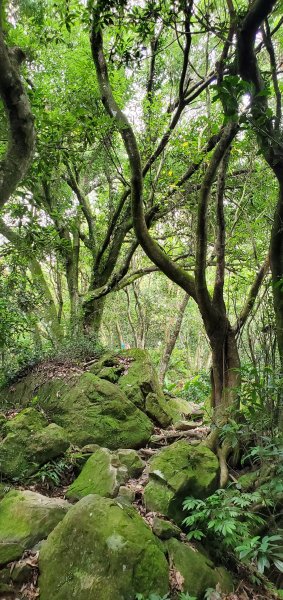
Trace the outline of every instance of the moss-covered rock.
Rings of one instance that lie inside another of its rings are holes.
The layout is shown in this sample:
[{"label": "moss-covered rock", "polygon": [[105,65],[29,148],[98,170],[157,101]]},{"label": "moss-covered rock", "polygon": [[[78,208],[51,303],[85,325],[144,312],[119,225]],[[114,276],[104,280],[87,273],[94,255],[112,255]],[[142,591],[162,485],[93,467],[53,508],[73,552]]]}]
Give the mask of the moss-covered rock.
[{"label": "moss-covered rock", "polygon": [[162,596],[168,592],[168,565],[160,543],[143,520],[133,508],[96,495],[91,495],[83,499],[72,508],[63,520],[50,535],[40,551],[39,563],[40,573],[39,583],[41,600],[64,600],[73,598],[80,600],[133,600],[138,592],[147,596],[154,592]]},{"label": "moss-covered rock", "polygon": [[198,599],[202,599],[206,590],[209,588],[217,589],[225,593],[230,593],[233,589],[233,581],[229,574],[223,567],[219,568],[215,568],[214,564],[203,554],[199,551],[185,543],[179,541],[176,539],[172,538],[166,542],[166,546],[169,556],[170,563],[176,571],[180,573],[183,579],[183,591]]},{"label": "moss-covered rock", "polygon": [[40,465],[44,464],[64,454],[70,444],[68,437],[63,428],[53,423],[50,424],[30,439],[29,448],[30,453],[34,457],[36,462]]},{"label": "moss-covered rock", "polygon": [[107,366],[99,370],[99,378],[104,379],[113,383],[117,383],[120,375],[121,375],[122,369],[121,367],[107,367]]},{"label": "moss-covered rock", "polygon": [[119,491],[120,485],[125,483],[129,478],[140,474],[144,467],[144,463],[135,450],[128,449],[124,449],[113,452],[105,448],[97,447],[91,457],[88,459],[79,475],[67,490],[66,497],[72,501],[77,501],[90,494],[97,494],[105,497],[112,498],[116,497]]},{"label": "moss-covered rock", "polygon": [[134,502],[135,498],[135,490],[130,487],[125,485],[121,485],[119,489],[119,493],[117,497],[117,501],[125,501],[129,504],[131,504]]},{"label": "moss-covered rock", "polygon": [[106,448],[98,448],[94,454],[88,459],[79,475],[67,490],[66,497],[72,501],[76,501],[90,494],[97,494],[104,497],[113,498],[117,495],[121,484],[125,482],[128,477],[128,472],[125,466],[118,459],[117,455],[113,454]]},{"label": "moss-covered rock", "polygon": [[[112,353],[106,353],[90,367],[90,372],[72,374],[68,377],[55,376],[46,380],[45,373],[39,369],[29,374],[16,384],[0,391],[0,409],[8,405],[26,407],[35,406],[41,409],[50,421],[64,428],[73,444],[79,446],[94,443],[113,449],[122,448],[139,448],[149,440],[153,427],[150,419],[166,427],[172,420],[156,374],[147,351],[135,349]],[[3,428],[7,427],[4,421]]]},{"label": "moss-covered rock", "polygon": [[161,394],[153,393],[151,392],[147,394],[145,401],[145,411],[152,419],[163,427],[167,427],[172,421],[171,417],[169,413],[165,397]]},{"label": "moss-covered rock", "polygon": [[182,506],[183,502],[187,496],[193,496],[197,498],[205,498],[214,492],[217,488],[219,473],[219,466],[217,457],[206,447],[201,445],[197,446],[191,446],[187,441],[181,440],[163,449],[150,460],[149,465],[149,482],[145,488],[144,493],[144,498],[147,509],[151,511],[156,511],[172,518],[178,523],[182,522],[184,517]]},{"label": "moss-covered rock", "polygon": [[19,479],[29,476],[38,470],[39,467],[50,460],[60,456],[64,453],[69,446],[69,441],[63,429],[55,424],[48,424],[47,420],[40,412],[33,408],[26,408],[14,417],[6,422],[4,430],[5,437],[0,441],[0,471],[2,476],[13,479]]},{"label": "moss-covered rock", "polygon": [[179,539],[182,532],[180,528],[176,525],[170,521],[168,521],[159,517],[155,516],[153,520],[152,527],[153,533],[158,537],[163,540],[167,540],[173,537]]},{"label": "moss-covered rock", "polygon": [[130,400],[143,411],[144,411],[155,421],[164,427],[168,426],[171,421],[171,416],[167,409],[167,402],[162,391],[157,375],[151,361],[149,354],[146,350],[138,349],[131,349],[115,353],[107,353],[96,363],[91,367],[91,371],[102,378],[115,380]]},{"label": "moss-covered rock", "polygon": [[[80,446],[93,443],[112,449],[116,449],[120,447],[131,448],[140,447],[147,442],[152,431],[152,424],[148,417],[139,410],[115,384],[99,378],[91,373],[84,373],[77,381],[75,385],[63,393],[59,403],[60,411],[53,415],[53,419],[67,431],[72,442]],[[46,403],[47,409],[49,403],[48,398]]]},{"label": "moss-covered rock", "polygon": [[121,463],[126,467],[129,477],[132,478],[138,477],[142,472],[145,467],[145,463],[140,457],[136,451],[132,449],[119,449],[117,453],[118,458]]},{"label": "moss-covered rock", "polygon": [[[9,400],[14,393],[15,402],[22,401],[23,405],[33,402],[36,395],[36,405],[43,411],[47,418],[64,429],[71,443],[77,446],[82,446],[93,443],[113,449],[121,448],[135,448],[143,446],[148,440],[153,430],[153,426],[149,418],[132,403],[118,386],[87,371],[81,375],[73,376],[68,379],[58,378],[44,382],[39,376],[35,377],[28,376],[26,386],[23,381],[13,386],[13,391],[9,390]],[[1,397],[5,396],[4,390]]]},{"label": "moss-covered rock", "polygon": [[12,419],[7,419],[4,428],[4,432],[6,435],[10,433],[19,433],[26,432],[33,435],[48,425],[48,422],[45,416],[40,412],[34,408],[27,408],[18,413]]},{"label": "moss-covered rock", "polygon": [[5,564],[20,557],[26,549],[32,548],[34,544],[48,536],[48,535],[65,515],[70,505],[66,501],[55,498],[48,498],[34,492],[28,491],[14,491],[9,492],[0,503],[0,564]]},{"label": "moss-covered rock", "polygon": [[182,398],[169,398],[167,401],[167,409],[172,419],[174,424],[178,422],[183,420],[184,417],[188,417],[197,419],[203,416],[203,408],[199,405],[193,402],[188,401]]}]

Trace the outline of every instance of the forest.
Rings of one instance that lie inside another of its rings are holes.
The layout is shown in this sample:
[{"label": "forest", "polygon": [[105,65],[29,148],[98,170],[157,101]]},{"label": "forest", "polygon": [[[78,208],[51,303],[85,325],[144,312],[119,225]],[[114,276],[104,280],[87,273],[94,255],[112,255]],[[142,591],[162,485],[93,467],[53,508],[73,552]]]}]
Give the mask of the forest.
[{"label": "forest", "polygon": [[283,22],[283,0],[0,0],[0,598],[7,600],[273,600],[283,598]]}]

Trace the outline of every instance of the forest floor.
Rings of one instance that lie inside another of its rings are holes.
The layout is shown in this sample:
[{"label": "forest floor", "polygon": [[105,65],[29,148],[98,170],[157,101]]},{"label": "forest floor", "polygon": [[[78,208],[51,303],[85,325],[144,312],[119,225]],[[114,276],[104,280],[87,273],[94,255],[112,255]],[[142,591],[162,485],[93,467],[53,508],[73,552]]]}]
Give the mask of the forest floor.
[{"label": "forest floor", "polygon": [[[195,428],[184,432],[171,426],[166,429],[156,427],[150,443],[138,451],[139,455],[146,463],[159,449],[185,437],[195,444],[197,440],[204,439],[208,433],[209,427],[199,420],[195,424]],[[11,573],[19,568],[29,571],[28,581],[26,581],[16,589],[14,594],[0,593],[0,600],[37,600],[39,596],[38,579],[39,574],[38,565],[39,551],[25,551],[20,561],[10,563],[9,568]],[[267,590],[264,584],[256,587],[250,582],[248,570],[239,566],[239,571],[233,573],[238,582],[234,592],[225,595],[216,590],[214,595],[210,594],[210,600],[273,600],[278,597]],[[59,487],[46,482],[31,483],[26,485],[16,486],[17,489],[30,490],[51,497],[64,498],[68,487],[73,481],[77,475],[72,467],[64,471]],[[153,526],[153,520],[156,516],[163,518],[162,513],[152,512],[147,512],[143,500],[144,488],[148,481],[147,467],[137,479],[130,479],[127,483],[136,497],[133,505],[150,528]],[[177,598],[182,589],[182,583],[173,567],[170,571],[170,598]],[[186,534],[182,532],[181,537],[182,541],[186,541]],[[235,470],[231,478],[235,480]]]}]

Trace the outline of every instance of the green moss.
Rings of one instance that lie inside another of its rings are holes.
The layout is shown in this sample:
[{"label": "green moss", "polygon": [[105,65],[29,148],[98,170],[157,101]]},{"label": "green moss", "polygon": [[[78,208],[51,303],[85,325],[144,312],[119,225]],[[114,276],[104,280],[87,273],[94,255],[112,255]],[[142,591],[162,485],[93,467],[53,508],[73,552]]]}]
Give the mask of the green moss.
[{"label": "green moss", "polygon": [[233,584],[231,578],[225,569],[215,569],[214,564],[203,554],[192,547],[175,539],[172,538],[165,544],[169,554],[170,564],[184,577],[183,590],[198,599],[202,599],[205,592],[208,588],[214,588],[218,585],[223,592],[230,592],[233,588]]},{"label": "green moss", "polygon": [[140,458],[135,450],[128,449],[118,450],[118,452],[111,452],[105,448],[97,447],[92,455],[85,464],[80,474],[67,490],[66,497],[72,501],[76,501],[90,494],[97,494],[105,497],[114,498],[118,494],[120,485],[124,483],[130,478],[139,475],[144,467],[144,463]]},{"label": "green moss", "polygon": [[25,550],[31,547],[40,540],[45,539],[67,512],[69,506],[66,501],[52,498],[47,498],[31,491],[14,491],[9,492],[0,503],[0,564],[5,564],[20,557]]},{"label": "green moss", "polygon": [[205,446],[191,446],[188,442],[181,440],[163,449],[150,460],[149,465],[149,482],[145,488],[144,497],[147,509],[150,510],[159,511],[165,515],[175,519],[177,523],[181,523],[184,518],[182,508],[183,501],[188,496],[193,496],[197,498],[204,498],[210,495],[217,489],[219,472],[219,466],[217,457]]},{"label": "green moss", "polygon": [[39,567],[41,575],[39,581],[41,593],[41,600],[65,600],[72,597],[78,600],[101,600],[132,600],[138,592],[147,596],[154,592],[163,596],[168,590],[168,566],[160,544],[136,511],[126,505],[120,506],[114,501],[90,494],[74,506],[45,542],[40,553]]},{"label": "green moss", "polygon": [[166,484],[166,482],[155,480],[150,480],[146,486],[144,490],[144,500],[147,511],[159,512],[166,516],[170,516],[171,512],[170,507],[173,500],[175,496],[174,491],[169,488]]},{"label": "green moss", "polygon": [[63,428],[53,423],[52,423],[39,432],[33,437],[31,438],[29,447],[30,455],[34,457],[37,463],[41,465],[64,454],[70,444],[66,433]]},{"label": "green moss", "polygon": [[80,446],[93,443],[113,449],[121,447],[140,447],[148,441],[152,431],[152,425],[149,419],[131,403],[119,388],[119,387],[90,373],[84,373],[73,387],[62,395],[59,403],[60,407],[60,413],[54,415],[54,421],[65,429],[68,433],[72,443]]},{"label": "green moss", "polygon": [[178,527],[173,523],[155,516],[153,520],[152,530],[155,535],[161,539],[167,540],[173,537],[178,539],[182,533],[179,527]]},{"label": "green moss", "polygon": [[152,419],[158,423],[163,427],[167,427],[172,421],[171,416],[168,414],[167,403],[163,394],[158,395],[154,393],[149,393],[146,398],[145,403],[145,408],[146,412]]},{"label": "green moss", "polygon": [[120,484],[126,481],[128,474],[126,468],[122,466],[115,456],[108,449],[102,448],[98,448],[94,454],[88,459],[79,475],[68,489],[66,496],[68,499],[76,501],[90,494],[97,494],[101,496],[112,498],[116,496],[119,490]]},{"label": "green moss", "polygon": [[19,413],[5,425],[6,436],[0,443],[0,471],[3,476],[13,479],[18,480],[31,475],[44,463],[63,454],[69,446],[69,442],[63,429],[54,424],[48,425],[48,422],[42,414],[32,408],[27,408]]},{"label": "green moss", "polygon": [[171,416],[174,423],[183,420],[183,417],[192,416],[197,417],[201,417],[203,414],[203,409],[195,404],[196,403],[189,402],[181,398],[170,398],[167,402],[167,408],[168,412]]},{"label": "green moss", "polygon": [[134,478],[139,476],[145,467],[145,462],[141,459],[136,451],[131,449],[120,449],[117,453],[118,458],[122,464],[127,468],[128,474],[129,477]]},{"label": "green moss", "polygon": [[48,425],[48,421],[40,412],[33,408],[26,408],[20,412],[15,416],[11,419],[7,420],[5,426],[5,433],[20,433],[25,432],[29,434],[32,434],[43,429],[44,427]]},{"label": "green moss", "polygon": [[118,380],[121,373],[121,369],[120,368],[112,367],[105,367],[100,370],[97,374],[101,379],[104,379],[113,383],[117,383]]},{"label": "green moss", "polygon": [[167,411],[167,402],[164,396],[156,373],[151,361],[149,354],[146,350],[138,349],[130,349],[114,354],[108,353],[91,367],[91,371],[101,377],[118,382],[119,386],[133,403],[161,425],[166,427],[171,421],[171,417]]}]

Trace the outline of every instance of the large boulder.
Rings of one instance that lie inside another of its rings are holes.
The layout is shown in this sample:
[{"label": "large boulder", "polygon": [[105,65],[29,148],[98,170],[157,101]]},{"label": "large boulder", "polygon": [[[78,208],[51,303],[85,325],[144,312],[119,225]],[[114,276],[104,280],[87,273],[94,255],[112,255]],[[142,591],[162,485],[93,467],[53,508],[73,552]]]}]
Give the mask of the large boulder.
[{"label": "large boulder", "polygon": [[162,426],[167,426],[172,420],[168,405],[147,351],[138,349],[133,349],[114,353],[106,353],[85,372],[80,368],[67,370],[54,366],[48,370],[39,367],[10,387],[2,389],[0,393],[0,409],[5,411],[7,407],[26,407],[35,406],[43,410],[49,419],[66,430],[72,443],[79,446],[94,443],[113,449],[122,448],[138,448],[145,444],[149,439],[153,429],[152,420]]},{"label": "large boulder", "polygon": [[96,495],[89,495],[72,507],[66,516],[50,535],[40,550],[39,563],[40,574],[39,583],[41,600],[72,600],[134,600],[138,593],[143,594],[146,598],[152,593],[163,595],[168,592],[168,566],[161,544],[140,516],[133,508]]},{"label": "large boulder", "polygon": [[212,588],[227,593],[233,591],[233,582],[231,577],[227,571],[222,567],[216,568],[210,559],[203,553],[188,544],[179,541],[172,537],[166,543],[171,568],[181,575],[183,592],[187,592],[191,596],[202,599],[207,589]]},{"label": "large boulder", "polygon": [[111,381],[115,381],[131,401],[142,410],[146,412],[152,419],[162,426],[167,427],[172,420],[170,412],[168,409],[167,402],[163,393],[156,373],[151,361],[149,354],[146,350],[138,349],[131,349],[114,353],[107,353],[96,363],[91,367],[91,371],[100,377]]},{"label": "large boulder", "polygon": [[14,490],[5,495],[0,504],[0,564],[5,564],[11,561],[18,559],[26,549],[30,549],[38,542],[46,538],[55,527],[64,517],[70,506],[67,501],[55,498],[49,498],[31,491],[18,491]]},{"label": "large boulder", "polygon": [[61,427],[55,424],[49,424],[46,418],[38,411],[34,408],[28,408],[23,410],[11,419],[7,419],[2,425],[1,431],[0,452],[0,471],[1,475],[7,478],[18,480],[28,476],[37,471],[39,467],[50,460],[58,457],[63,454],[69,446],[69,441],[65,432]]},{"label": "large boulder", "polygon": [[[45,382],[38,376],[28,376],[26,386],[22,381],[13,387],[13,392],[9,391],[11,402],[11,394],[15,394],[15,400],[20,400],[18,385],[23,395],[22,400],[24,405],[36,403],[48,418],[64,429],[70,442],[75,445],[80,446],[93,443],[113,449],[121,448],[135,448],[143,446],[149,439],[153,429],[153,425],[148,416],[136,407],[118,386],[89,372],[84,372],[68,378],[55,378]],[[2,398],[8,394],[2,390]]]},{"label": "large boulder", "polygon": [[181,440],[163,449],[150,460],[149,465],[149,482],[146,486],[144,492],[144,498],[146,507],[148,511],[157,511],[173,519],[178,523],[182,523],[184,516],[182,509],[182,504],[186,497],[191,496],[198,498],[204,498],[212,494],[218,488],[219,468],[218,459],[211,450],[206,447],[201,445],[195,446],[190,445],[187,441]]},{"label": "large boulder", "polygon": [[86,462],[80,474],[69,487],[65,496],[72,501],[76,501],[90,494],[97,494],[101,496],[112,498],[118,495],[120,486],[126,482],[129,478],[140,474],[144,467],[144,463],[135,450],[128,449],[112,452],[105,448],[98,447]]},{"label": "large boulder", "polygon": [[[152,424],[148,417],[132,403],[117,385],[98,377],[88,371],[78,378],[74,386],[64,391],[53,419],[67,431],[72,442],[80,446],[87,444],[95,443],[114,450],[120,447],[131,448],[141,447],[147,442],[152,431]],[[46,402],[47,410],[54,407],[54,396]]]}]

